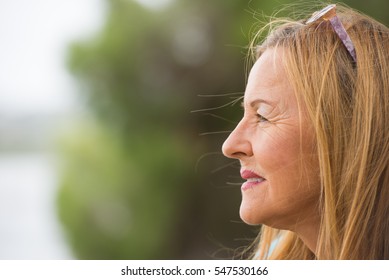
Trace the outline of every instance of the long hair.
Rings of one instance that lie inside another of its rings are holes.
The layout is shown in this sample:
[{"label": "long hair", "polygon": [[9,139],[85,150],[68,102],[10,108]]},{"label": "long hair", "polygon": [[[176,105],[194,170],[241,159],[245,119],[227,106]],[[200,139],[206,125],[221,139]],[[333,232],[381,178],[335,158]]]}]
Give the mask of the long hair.
[{"label": "long hair", "polygon": [[295,233],[263,226],[256,242],[256,247],[253,257],[263,259],[389,259],[389,29],[376,21],[349,8],[337,6],[337,14],[355,46],[357,62],[353,60],[329,22],[324,21],[307,25],[303,21],[281,20],[274,20],[264,30],[272,27],[266,39],[259,46],[256,39],[252,45],[256,59],[268,48],[276,48],[281,50],[283,63],[300,105],[305,107],[314,129],[317,145],[317,152],[320,170],[321,188],[320,210],[321,218],[320,230],[315,253],[311,252]]}]

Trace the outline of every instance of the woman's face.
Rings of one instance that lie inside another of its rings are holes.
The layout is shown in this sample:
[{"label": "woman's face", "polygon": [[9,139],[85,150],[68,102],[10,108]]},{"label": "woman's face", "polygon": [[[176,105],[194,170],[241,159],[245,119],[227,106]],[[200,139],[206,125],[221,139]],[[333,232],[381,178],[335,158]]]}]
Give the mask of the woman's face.
[{"label": "woman's face", "polygon": [[223,152],[225,156],[239,160],[241,165],[241,177],[247,181],[241,186],[242,196],[242,201],[240,209],[240,216],[247,224],[265,224],[276,228],[294,230],[300,225],[317,222],[320,193],[320,183],[314,133],[303,107],[299,108],[295,94],[292,87],[287,78],[281,59],[281,50],[267,49],[254,65],[250,73],[244,97],[244,116],[225,142],[223,146]]}]

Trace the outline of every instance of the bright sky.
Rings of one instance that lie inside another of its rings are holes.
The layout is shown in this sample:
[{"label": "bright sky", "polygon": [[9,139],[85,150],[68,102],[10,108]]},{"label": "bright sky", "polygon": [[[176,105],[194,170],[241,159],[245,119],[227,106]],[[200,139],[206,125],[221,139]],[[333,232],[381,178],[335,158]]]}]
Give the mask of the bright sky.
[{"label": "bright sky", "polygon": [[105,0],[0,0],[0,115],[14,115],[56,113],[66,112],[76,105],[76,87],[74,81],[66,70],[65,63],[65,56],[68,43],[76,39],[91,35],[101,27],[104,21],[105,11]]},{"label": "bright sky", "polygon": [[[73,79],[66,69],[65,58],[67,47],[70,42],[90,36],[99,30],[104,23],[106,8],[106,0],[0,0],[0,116],[18,116],[36,114],[46,114],[70,112],[77,106],[77,87]],[[159,9],[171,3],[174,0],[135,0],[141,4],[152,9]]]}]

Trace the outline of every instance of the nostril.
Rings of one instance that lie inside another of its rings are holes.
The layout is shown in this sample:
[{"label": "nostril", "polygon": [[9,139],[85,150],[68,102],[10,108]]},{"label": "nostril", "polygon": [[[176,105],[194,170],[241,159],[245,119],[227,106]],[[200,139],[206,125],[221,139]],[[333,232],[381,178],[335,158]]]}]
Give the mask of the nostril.
[{"label": "nostril", "polygon": [[248,146],[246,145],[242,145],[242,143],[236,142],[231,141],[231,139],[230,137],[223,143],[222,148],[222,152],[226,157],[235,159],[239,159],[243,157],[248,156],[248,154],[243,146]]},{"label": "nostril", "polygon": [[237,159],[247,156],[247,154],[243,152],[236,152],[232,154],[232,158],[237,158]]}]

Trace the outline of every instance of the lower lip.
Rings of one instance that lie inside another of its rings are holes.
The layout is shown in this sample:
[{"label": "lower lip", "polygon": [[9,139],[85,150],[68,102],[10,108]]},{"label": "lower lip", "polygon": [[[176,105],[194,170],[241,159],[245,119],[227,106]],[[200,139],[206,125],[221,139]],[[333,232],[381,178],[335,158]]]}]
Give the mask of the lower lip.
[{"label": "lower lip", "polygon": [[264,181],[256,182],[249,182],[247,181],[241,185],[243,186],[241,187],[242,191],[247,191],[245,190],[251,189],[265,182],[267,180],[262,180]]}]

